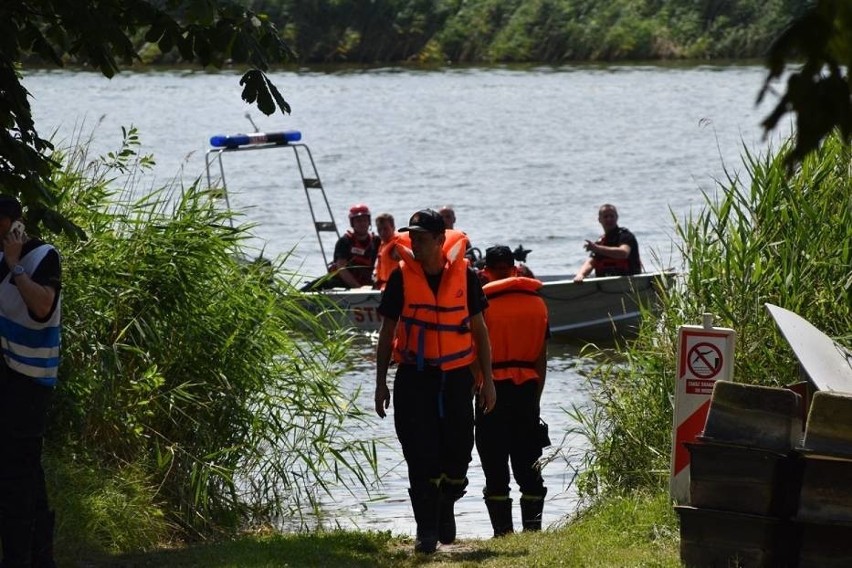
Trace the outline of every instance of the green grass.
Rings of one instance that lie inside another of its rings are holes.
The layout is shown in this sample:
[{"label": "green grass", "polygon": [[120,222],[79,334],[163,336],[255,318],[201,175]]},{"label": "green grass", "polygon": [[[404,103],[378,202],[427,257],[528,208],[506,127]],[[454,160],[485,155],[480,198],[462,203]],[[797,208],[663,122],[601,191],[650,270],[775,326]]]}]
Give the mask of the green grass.
[{"label": "green grass", "polygon": [[661,316],[644,318],[638,338],[625,345],[620,359],[614,362],[610,352],[587,353],[601,362],[588,377],[593,400],[588,408],[576,408],[571,412],[579,433],[587,439],[590,449],[579,486],[582,495],[662,490],[668,483],[671,450],[672,404],[676,372],[677,334],[680,326],[700,324],[705,311],[715,315],[714,325],[736,330],[735,381],[779,387],[799,381],[797,360],[764,306],[768,302],[796,312],[840,342],[848,345],[852,340],[852,184],[850,177],[850,148],[834,136],[790,174],[784,159],[786,147],[762,157],[743,151],[744,174],[728,173],[713,193],[705,194],[705,209],[673,221],[684,261],[681,281],[664,295]]},{"label": "green grass", "polygon": [[[282,517],[297,525],[306,512],[316,509],[323,493],[369,484],[376,474],[376,442],[359,438],[359,427],[367,415],[355,404],[358,394],[342,387],[341,378],[351,364],[349,334],[323,324],[315,313],[320,309],[291,285],[295,275],[284,267],[286,258],[257,259],[248,245],[252,228],[216,199],[216,192],[193,184],[168,186],[142,195],[133,189],[151,160],[136,154],[138,135],[130,128],[117,151],[91,160],[85,145],[53,155],[59,165],[53,175],[61,193],[56,207],[84,233],[79,239],[65,234],[51,236],[63,259],[63,354],[46,443],[48,481],[69,545],[107,551],[145,549],[165,540],[227,534]],[[49,226],[32,224],[45,233]]]},{"label": "green grass", "polygon": [[289,534],[261,533],[245,535],[233,540],[132,554],[68,560],[68,565],[84,565],[90,568],[121,566],[130,567],[195,567],[238,568],[307,567],[406,567],[410,566],[505,567],[626,567],[633,566],[680,567],[677,522],[668,497],[664,494],[653,496],[638,496],[609,499],[584,512],[580,518],[563,527],[536,533],[518,533],[501,539],[463,540],[449,546],[441,546],[436,554],[427,556],[413,554],[413,541],[409,538],[394,536],[387,532],[357,532],[335,531],[306,534]]}]

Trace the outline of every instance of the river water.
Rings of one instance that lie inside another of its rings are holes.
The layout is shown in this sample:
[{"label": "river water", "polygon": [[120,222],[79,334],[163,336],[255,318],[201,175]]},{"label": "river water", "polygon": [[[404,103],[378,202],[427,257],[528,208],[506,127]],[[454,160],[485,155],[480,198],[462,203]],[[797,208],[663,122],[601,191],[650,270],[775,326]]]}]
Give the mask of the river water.
[{"label": "river water", "polygon": [[[336,70],[308,69],[270,74],[294,110],[290,116],[266,117],[241,101],[238,72],[160,71],[122,74],[109,81],[95,73],[75,71],[29,71],[23,82],[33,96],[33,112],[42,136],[55,131],[58,144],[94,133],[93,151],[102,154],[119,146],[121,125],[139,127],[144,152],[155,154],[155,172],[137,181],[138,192],[160,187],[178,176],[186,183],[203,174],[209,136],[254,131],[250,118],[261,131],[300,130],[313,155],[332,210],[342,231],[349,205],[364,201],[376,212],[390,211],[402,226],[414,210],[450,204],[456,208],[458,225],[480,249],[499,243],[532,249],[528,263],[537,274],[571,273],[584,261],[583,240],[598,236],[597,207],[606,201],[618,205],[621,223],[637,235],[646,268],[681,267],[673,226],[704,205],[703,191],[713,195],[717,180],[741,172],[741,150],[765,152],[768,147],[758,123],[770,108],[753,104],[765,72],[758,66],[595,66],[560,67]],[[244,211],[246,219],[257,223],[255,245],[268,255],[291,252],[289,267],[318,275],[324,266],[291,150],[229,153],[224,159],[231,205]],[[574,473],[579,467],[583,441],[562,436],[572,425],[564,409],[589,400],[582,372],[589,364],[572,345],[551,345],[542,415],[550,424],[557,458],[543,469],[549,491],[544,514],[545,525],[559,522],[577,508]],[[406,474],[389,419],[373,421],[374,437],[390,442],[379,454],[381,482],[370,494],[348,495],[328,504],[335,524],[412,534],[414,527],[406,497]],[[489,537],[490,528],[481,498],[483,480],[475,453],[468,496],[458,503],[460,537]],[[344,378],[347,388],[361,387],[363,407],[372,409],[372,347],[368,339],[352,353],[356,369]]]}]

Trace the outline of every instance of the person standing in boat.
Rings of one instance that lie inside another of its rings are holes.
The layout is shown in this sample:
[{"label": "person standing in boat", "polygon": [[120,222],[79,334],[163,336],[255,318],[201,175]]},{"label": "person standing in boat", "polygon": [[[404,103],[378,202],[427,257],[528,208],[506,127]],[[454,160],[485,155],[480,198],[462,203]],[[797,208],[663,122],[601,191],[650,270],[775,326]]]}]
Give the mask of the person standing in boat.
[{"label": "person standing in boat", "polygon": [[[453,206],[445,205],[440,208],[438,212],[443,219],[447,230],[455,230],[456,216]],[[480,250],[472,245],[466,233],[462,232],[465,237],[465,256],[469,259],[470,263],[474,265],[481,260],[481,254]]]},{"label": "person standing in boat", "polygon": [[538,293],[543,284],[538,280],[517,275],[514,254],[507,245],[487,248],[485,256],[486,267],[493,279],[483,287],[489,303],[484,315],[492,351],[492,372],[499,405],[489,414],[476,411],[475,441],[485,477],[483,495],[495,538],[514,532],[510,486],[510,467],[521,493],[520,502],[523,531],[541,531],[544,500],[547,492],[540,469],[536,464],[549,440],[544,442],[541,427],[546,428],[540,420],[540,402],[546,375],[547,341],[550,335],[547,305]]},{"label": "person standing in boat", "polygon": [[631,231],[618,225],[618,213],[616,207],[610,204],[604,204],[599,208],[598,220],[605,233],[595,242],[585,240],[584,248],[591,253],[575,276],[573,281],[582,282],[594,269],[596,277],[629,275],[641,273],[642,267],[637,240]]},{"label": "person standing in boat", "polygon": [[393,386],[394,424],[408,469],[409,493],[417,527],[415,551],[429,554],[434,552],[438,541],[450,545],[456,538],[454,503],[465,494],[468,470],[474,444],[473,373],[471,367],[476,365],[484,371],[478,397],[483,414],[495,409],[496,396],[492,379],[489,339],[483,315],[487,302],[476,274],[463,257],[463,235],[455,231],[447,232],[442,218],[435,210],[426,209],[416,212],[400,232],[410,233],[411,248],[397,247],[402,259],[390,276],[382,295],[378,311],[383,318],[376,351],[375,411],[383,419],[392,399],[386,378],[391,358],[398,364]]},{"label": "person standing in boat", "polygon": [[392,271],[398,267],[399,257],[396,251],[396,245],[400,235],[396,230],[394,217],[389,213],[381,213],[375,218],[376,230],[381,240],[381,243],[376,262],[373,280],[373,288],[383,290]]},{"label": "person standing in boat", "polygon": [[0,196],[0,235],[2,243],[0,262],[0,333],[3,355],[0,359],[0,539],[3,551],[2,566],[25,566],[54,567],[53,546],[54,514],[49,508],[41,460],[48,405],[57,379],[59,360],[61,315],[60,310],[61,269],[59,254],[53,246],[27,235],[21,222],[22,205],[14,196]]},{"label": "person standing in boat", "polygon": [[350,229],[337,242],[335,246],[333,261],[328,271],[335,274],[332,280],[334,284],[349,288],[355,288],[372,285],[373,272],[380,246],[381,239],[370,231],[371,221],[371,214],[369,208],[364,204],[355,204],[349,210]]},{"label": "person standing in boat", "polygon": [[453,207],[449,205],[445,205],[440,208],[438,212],[444,221],[446,229],[453,230],[456,220],[456,216]]}]

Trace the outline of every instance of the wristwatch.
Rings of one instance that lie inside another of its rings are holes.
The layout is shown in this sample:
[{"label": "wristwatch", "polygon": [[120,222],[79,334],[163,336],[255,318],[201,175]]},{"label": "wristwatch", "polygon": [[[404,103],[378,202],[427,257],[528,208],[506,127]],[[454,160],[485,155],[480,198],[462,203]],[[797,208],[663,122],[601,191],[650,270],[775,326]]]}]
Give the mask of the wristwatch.
[{"label": "wristwatch", "polygon": [[13,268],[11,272],[12,276],[12,278],[22,275],[26,273],[26,270],[24,266],[19,264],[16,264]]}]

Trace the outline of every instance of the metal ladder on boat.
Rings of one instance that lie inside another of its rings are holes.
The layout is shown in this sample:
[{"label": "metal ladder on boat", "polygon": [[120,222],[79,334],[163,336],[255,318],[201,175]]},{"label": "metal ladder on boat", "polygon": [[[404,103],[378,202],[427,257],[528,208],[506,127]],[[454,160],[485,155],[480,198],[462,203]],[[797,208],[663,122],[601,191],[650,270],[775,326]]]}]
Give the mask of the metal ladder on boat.
[{"label": "metal ladder on boat", "polygon": [[223,156],[228,153],[275,149],[292,149],[298,168],[313,224],[325,266],[330,264],[329,256],[326,252],[327,242],[330,238],[334,240],[328,247],[333,255],[334,244],[340,236],[336,223],[314,160],[307,144],[284,141],[282,142],[262,143],[250,142],[246,145],[228,145],[207,150],[205,157],[208,189],[214,188],[211,173],[211,166],[215,160],[218,164],[221,186],[226,205],[230,210],[230,205],[223,161]]}]

